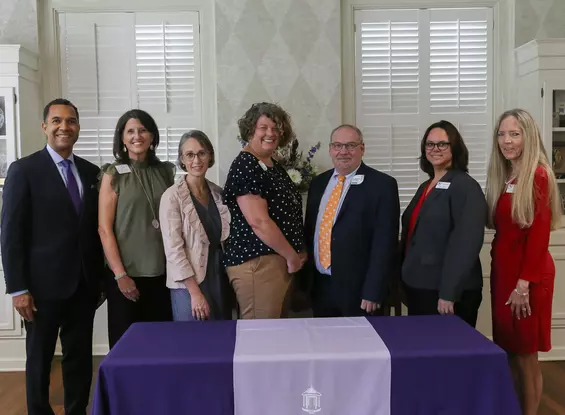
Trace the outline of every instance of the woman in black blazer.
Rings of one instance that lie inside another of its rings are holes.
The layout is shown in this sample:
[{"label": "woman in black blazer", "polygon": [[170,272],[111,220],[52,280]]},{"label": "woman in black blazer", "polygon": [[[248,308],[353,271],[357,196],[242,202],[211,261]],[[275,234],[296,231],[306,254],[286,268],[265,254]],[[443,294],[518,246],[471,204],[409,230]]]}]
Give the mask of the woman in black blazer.
[{"label": "woman in black blazer", "polygon": [[479,256],[482,247],[487,217],[487,205],[482,189],[475,179],[468,175],[469,153],[457,128],[447,121],[440,121],[431,125],[426,131],[421,142],[420,168],[431,177],[420,186],[402,217],[401,257],[403,258],[401,275],[405,291],[409,315],[445,314],[455,314],[474,327],[482,297],[482,271]]}]

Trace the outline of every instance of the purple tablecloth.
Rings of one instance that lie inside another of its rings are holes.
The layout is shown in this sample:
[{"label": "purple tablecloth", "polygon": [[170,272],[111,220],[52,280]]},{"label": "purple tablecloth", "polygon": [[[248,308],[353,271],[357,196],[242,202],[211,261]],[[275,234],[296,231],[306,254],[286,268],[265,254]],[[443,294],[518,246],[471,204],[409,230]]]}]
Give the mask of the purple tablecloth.
[{"label": "purple tablecloth", "polygon": [[[234,355],[237,321],[213,322],[166,323],[142,323],[133,325],[101,363],[95,390],[92,415],[194,414],[199,415],[234,415]],[[388,349],[391,357],[390,414],[395,415],[520,415],[505,353],[479,333],[454,316],[423,316],[419,317],[373,317],[367,319],[381,338]],[[319,415],[331,415],[331,411],[326,408]]]}]

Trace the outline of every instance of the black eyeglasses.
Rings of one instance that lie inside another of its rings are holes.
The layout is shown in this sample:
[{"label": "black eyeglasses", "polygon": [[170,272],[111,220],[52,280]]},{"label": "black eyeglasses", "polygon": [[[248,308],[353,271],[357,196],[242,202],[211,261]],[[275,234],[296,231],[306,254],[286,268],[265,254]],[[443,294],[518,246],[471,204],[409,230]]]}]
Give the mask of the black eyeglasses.
[{"label": "black eyeglasses", "polygon": [[426,141],[425,146],[426,150],[433,151],[436,146],[438,149],[438,150],[442,151],[446,149],[450,146],[450,143],[448,142],[443,141],[435,143],[435,142]]},{"label": "black eyeglasses", "polygon": [[208,152],[203,150],[202,150],[197,153],[189,152],[184,154],[184,157],[189,161],[195,160],[193,159],[196,157],[197,157],[201,160],[202,160],[208,156]]},{"label": "black eyeglasses", "polygon": [[330,143],[330,147],[334,150],[339,151],[343,148],[345,147],[347,151],[352,151],[356,148],[362,144],[362,143],[355,142],[343,143],[336,142],[334,143]]}]

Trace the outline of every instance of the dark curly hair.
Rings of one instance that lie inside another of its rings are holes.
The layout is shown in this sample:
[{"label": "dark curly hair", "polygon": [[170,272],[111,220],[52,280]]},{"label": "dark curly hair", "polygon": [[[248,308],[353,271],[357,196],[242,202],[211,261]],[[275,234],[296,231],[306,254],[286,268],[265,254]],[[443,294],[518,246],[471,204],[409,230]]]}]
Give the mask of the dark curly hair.
[{"label": "dark curly hair", "polygon": [[464,172],[468,172],[469,154],[468,150],[459,131],[457,129],[453,124],[445,120],[441,120],[429,126],[426,131],[421,141],[421,147],[420,166],[421,170],[428,174],[430,178],[434,178],[434,169],[432,164],[427,160],[425,147],[428,136],[433,129],[438,128],[444,130],[448,137],[452,154],[452,160],[450,170],[459,170]]},{"label": "dark curly hair", "polygon": [[132,109],[123,114],[118,121],[115,130],[113,144],[113,153],[118,163],[129,163],[129,157],[127,149],[124,150],[123,135],[127,122],[131,119],[137,119],[145,128],[149,132],[153,135],[153,139],[152,143],[153,149],[149,148],[148,153],[147,160],[149,164],[157,164],[161,161],[156,157],[156,152],[159,142],[159,131],[155,121],[147,112],[139,109]]},{"label": "dark curly hair", "polygon": [[281,133],[278,144],[278,147],[284,147],[294,140],[296,136],[292,128],[290,115],[278,105],[273,103],[262,102],[253,104],[246,112],[243,117],[238,120],[238,125],[240,133],[240,140],[247,143],[254,134],[257,122],[261,116],[265,116],[274,122]]}]

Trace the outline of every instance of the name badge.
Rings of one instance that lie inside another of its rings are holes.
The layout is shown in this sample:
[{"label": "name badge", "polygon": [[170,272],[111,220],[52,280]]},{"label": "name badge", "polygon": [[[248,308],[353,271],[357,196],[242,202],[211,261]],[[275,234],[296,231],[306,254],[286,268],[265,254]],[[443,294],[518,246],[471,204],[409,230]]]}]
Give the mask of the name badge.
[{"label": "name badge", "polygon": [[352,180],[351,184],[354,185],[358,185],[362,183],[363,183],[364,179],[364,175],[355,175]]},{"label": "name badge", "polygon": [[447,189],[449,188],[451,183],[449,182],[441,182],[441,181],[437,183],[436,188],[439,189]]},{"label": "name badge", "polygon": [[120,174],[130,173],[131,171],[130,167],[126,164],[121,164],[115,166],[116,171]]},{"label": "name badge", "polygon": [[508,183],[506,192],[509,193],[514,193],[515,185],[513,184],[509,184]]}]

